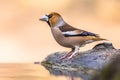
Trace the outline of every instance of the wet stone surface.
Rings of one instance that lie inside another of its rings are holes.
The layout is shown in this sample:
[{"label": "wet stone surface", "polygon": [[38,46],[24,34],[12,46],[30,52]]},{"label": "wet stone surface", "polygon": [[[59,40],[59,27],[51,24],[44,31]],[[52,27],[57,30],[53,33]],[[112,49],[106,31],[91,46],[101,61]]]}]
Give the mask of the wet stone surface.
[{"label": "wet stone surface", "polygon": [[44,61],[41,62],[42,65],[48,70],[49,70],[50,73],[54,75],[62,75],[71,76],[80,77],[84,80],[89,80],[92,76],[93,74],[94,76],[94,73],[98,72],[105,66],[110,62],[119,54],[120,54],[120,50],[119,49],[115,49],[112,45],[111,43],[102,43],[97,45],[92,49],[84,52],[80,52],[73,57],[73,58],[69,60],[63,59],[64,60],[59,60],[59,58],[63,56],[66,52],[57,52],[46,57]]}]

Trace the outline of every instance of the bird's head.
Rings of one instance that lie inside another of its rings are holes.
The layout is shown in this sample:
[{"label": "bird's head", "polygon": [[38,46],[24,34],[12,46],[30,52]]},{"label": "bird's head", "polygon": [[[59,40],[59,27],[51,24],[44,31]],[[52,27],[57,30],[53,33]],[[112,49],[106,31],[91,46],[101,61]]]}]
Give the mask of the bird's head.
[{"label": "bird's head", "polygon": [[[61,15],[55,12],[51,12],[52,13],[46,14],[44,15],[40,18],[41,21],[44,21],[48,23],[50,27],[56,27],[56,26],[60,26],[65,23],[64,22],[62,18]],[[61,24],[61,25],[60,24]]]}]

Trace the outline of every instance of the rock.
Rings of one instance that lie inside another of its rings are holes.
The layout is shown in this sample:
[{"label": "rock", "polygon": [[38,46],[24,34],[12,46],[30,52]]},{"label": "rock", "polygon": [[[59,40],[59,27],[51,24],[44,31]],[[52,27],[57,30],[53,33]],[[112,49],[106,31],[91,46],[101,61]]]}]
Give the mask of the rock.
[{"label": "rock", "polygon": [[109,43],[107,42],[105,43],[101,43],[96,45],[93,49],[107,49],[105,48],[110,49],[115,49],[112,44],[113,43]]},{"label": "rock", "polygon": [[59,60],[59,58],[63,56],[66,52],[57,52],[46,57],[44,61],[41,62],[41,63],[45,68],[49,70],[51,74],[58,75],[62,75],[71,76],[80,77],[85,80],[90,80],[90,79],[94,73],[101,72],[99,71],[114,59],[112,58],[115,58],[119,53],[120,55],[120,51],[119,49],[115,49],[111,43],[101,43],[97,45],[92,49],[84,52],[80,52],[73,57],[72,59],[68,60]]},{"label": "rock", "polygon": [[110,62],[112,63],[110,63],[104,68],[100,71],[100,73],[95,75],[91,80],[120,80],[120,55],[117,55],[116,58],[115,57],[113,61]]}]

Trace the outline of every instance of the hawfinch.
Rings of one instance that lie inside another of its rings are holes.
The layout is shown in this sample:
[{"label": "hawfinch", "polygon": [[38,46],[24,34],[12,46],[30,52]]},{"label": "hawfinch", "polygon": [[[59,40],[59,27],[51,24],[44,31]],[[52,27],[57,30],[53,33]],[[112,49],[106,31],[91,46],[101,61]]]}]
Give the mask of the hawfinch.
[{"label": "hawfinch", "polygon": [[79,29],[76,28],[66,23],[61,16],[61,15],[55,12],[51,12],[50,14],[46,14],[41,17],[40,20],[43,21],[47,22],[50,27],[50,28],[55,39],[60,45],[66,47],[71,48],[71,51],[66,54],[62,57],[59,59],[68,59],[72,58],[75,54],[79,52],[79,48],[89,43],[96,42],[94,41],[106,40],[104,39],[99,37],[99,35],[95,34],[94,33]]}]

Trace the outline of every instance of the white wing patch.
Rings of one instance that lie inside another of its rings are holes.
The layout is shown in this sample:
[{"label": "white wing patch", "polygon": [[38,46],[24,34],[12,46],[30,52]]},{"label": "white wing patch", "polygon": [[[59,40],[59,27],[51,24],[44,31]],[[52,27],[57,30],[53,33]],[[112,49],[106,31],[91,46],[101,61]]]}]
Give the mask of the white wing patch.
[{"label": "white wing patch", "polygon": [[93,33],[81,30],[73,30],[75,31],[70,31],[62,32],[63,35],[67,37],[74,36],[98,36],[98,35]]},{"label": "white wing patch", "polygon": [[65,31],[67,32],[62,32],[63,35],[74,35],[79,34],[77,32],[73,31]]}]

